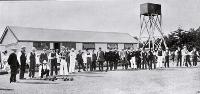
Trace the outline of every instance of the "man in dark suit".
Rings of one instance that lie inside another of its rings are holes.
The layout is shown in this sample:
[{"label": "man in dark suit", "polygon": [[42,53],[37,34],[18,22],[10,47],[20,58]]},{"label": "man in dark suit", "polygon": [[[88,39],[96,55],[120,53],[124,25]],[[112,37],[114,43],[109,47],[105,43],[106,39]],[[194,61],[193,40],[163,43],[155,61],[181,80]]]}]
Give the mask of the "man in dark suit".
[{"label": "man in dark suit", "polygon": [[17,49],[10,49],[13,51],[9,56],[8,61],[9,66],[10,64],[11,73],[10,80],[10,84],[12,82],[16,82],[16,78],[18,67],[19,69],[19,62],[18,62],[16,53]]},{"label": "man in dark suit", "polygon": [[154,57],[151,47],[148,53],[148,61],[149,65],[148,63],[149,67],[149,70],[152,70],[152,65],[154,62]]},{"label": "man in dark suit", "polygon": [[141,52],[139,48],[138,48],[136,52],[135,53],[136,64],[138,69],[141,69]]},{"label": "man in dark suit", "polygon": [[141,53],[141,57],[142,63],[141,61],[142,67],[142,69],[147,69],[147,51],[146,53],[145,49],[144,47]]},{"label": "man in dark suit", "polygon": [[[79,50],[77,56],[76,54],[76,59],[78,63],[78,70],[79,68],[78,72],[82,72],[80,70],[82,66],[83,71],[85,71],[85,67],[83,63],[82,53],[83,54],[81,51],[82,50]],[[96,69],[96,68],[95,67],[95,69]]]},{"label": "man in dark suit", "polygon": [[107,56],[108,60],[110,69],[111,71],[113,69],[114,61],[114,51],[110,48],[109,52],[108,53],[108,58]]},{"label": "man in dark suit", "polygon": [[39,59],[41,64],[44,60],[48,61],[48,56],[46,50],[47,49],[43,49],[43,51],[40,55],[40,58]]},{"label": "man in dark suit", "polygon": [[26,51],[26,47],[22,46],[21,51],[17,54],[17,58],[20,65],[20,74],[19,79],[25,79],[24,76],[25,71],[26,67],[26,62],[27,58]]},{"label": "man in dark suit", "polygon": [[109,69],[110,54],[109,51],[106,51],[105,54],[106,68],[107,66],[106,73]]},{"label": "man in dark suit", "polygon": [[92,66],[92,71],[96,71],[96,64],[97,56],[94,51],[93,49],[92,54],[92,64],[91,68]]},{"label": "man in dark suit", "polygon": [[177,66],[179,66],[179,64],[181,68],[182,64],[182,52],[181,47],[178,47],[178,48],[175,53],[177,54]]},{"label": "man in dark suit", "polygon": [[197,58],[199,57],[199,53],[194,46],[193,49],[191,53],[192,55],[193,66],[197,66],[197,61],[198,59]]},{"label": "man in dark suit", "polygon": [[165,68],[168,67],[169,69],[169,50],[167,46],[164,56],[165,54],[165,60],[164,64]]},{"label": "man in dark suit", "polygon": [[51,71],[50,75],[53,76],[53,71],[55,71],[55,75],[57,75],[58,74],[57,69],[57,55],[54,49],[51,49],[51,53],[50,53],[48,58],[49,60],[50,63],[51,61]]},{"label": "man in dark suit", "polygon": [[118,62],[120,60],[119,53],[117,50],[116,48],[113,54],[114,54],[113,60],[114,58],[114,70],[117,70]]},{"label": "man in dark suit", "polygon": [[30,68],[29,66],[29,76],[30,78],[34,78],[35,74],[36,58],[36,53],[35,52],[36,50],[34,46],[32,49],[32,50],[28,56],[29,64]]},{"label": "man in dark suit", "polygon": [[99,71],[103,71],[103,64],[105,60],[104,56],[104,52],[100,49],[102,48],[100,47],[98,52],[97,53],[97,60],[99,63]]}]

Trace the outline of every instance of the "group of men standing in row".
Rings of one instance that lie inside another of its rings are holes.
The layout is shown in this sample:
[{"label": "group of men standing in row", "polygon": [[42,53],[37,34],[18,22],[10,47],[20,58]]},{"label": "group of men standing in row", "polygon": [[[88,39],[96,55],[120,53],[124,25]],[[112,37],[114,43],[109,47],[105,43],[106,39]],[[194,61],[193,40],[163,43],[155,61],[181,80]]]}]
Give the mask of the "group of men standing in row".
[{"label": "group of men standing in row", "polygon": [[[98,64],[99,70],[100,71],[104,71],[104,66],[106,66],[106,73],[109,69],[112,70],[117,70],[119,63],[122,64],[122,68],[127,70],[129,66],[132,69],[146,69],[153,70],[153,66],[155,70],[157,66],[159,68],[165,67],[169,67],[170,56],[174,64],[176,59],[177,63],[176,66],[192,66],[190,58],[190,56],[192,56],[193,66],[197,66],[197,58],[199,54],[195,47],[190,53],[185,45],[182,51],[180,47],[175,51],[171,51],[167,48],[163,51],[161,47],[156,50],[149,49],[148,51],[143,48],[142,50],[138,49],[136,50],[132,48],[128,49],[121,49],[123,50],[119,51],[116,49],[109,49],[108,51],[104,51],[103,52],[101,48],[99,48],[96,54],[94,50],[93,49],[91,53],[87,48],[85,53],[80,50],[76,53],[74,48],[73,47],[70,51],[69,49],[62,46],[60,51],[52,49],[51,50],[49,54],[48,54],[46,49],[43,49],[43,51],[39,56],[39,64],[40,62],[39,71],[39,75],[42,79],[45,74],[47,78],[48,77],[50,72],[51,77],[52,76],[54,71],[55,71],[55,75],[58,75],[58,63],[60,63],[60,75],[69,75],[69,73],[74,73],[76,64],[77,64],[78,70],[79,73],[82,68],[84,72],[85,71],[95,71]],[[33,46],[33,48],[30,53],[29,52],[27,56],[26,49],[26,47],[22,47],[20,52],[16,55],[16,49],[12,49],[13,52],[12,52],[8,58],[8,64],[10,65],[11,71],[11,75],[10,82],[16,82],[16,79],[17,69],[20,68],[20,79],[25,79],[24,76],[25,71],[27,63],[28,63],[29,67],[29,77],[31,78],[35,77],[36,59],[37,53],[36,55],[36,50]]]},{"label": "group of men standing in row", "polygon": [[[168,51],[170,50],[166,47],[164,51],[161,47],[157,49],[150,49],[147,51],[144,47],[142,50],[138,49],[134,49],[132,48],[119,51],[116,49],[109,49],[109,51],[106,51],[105,54],[105,60],[107,68],[106,71],[108,71],[110,65],[110,70],[112,70],[114,64],[114,70],[116,70],[118,66],[118,63],[121,63],[123,69],[128,69],[128,67],[129,65],[131,69],[146,69],[148,68],[150,70],[158,68],[164,68],[162,67],[169,68],[170,66],[170,60],[172,61],[172,65],[177,66],[187,66],[185,67],[197,66],[197,62],[199,55],[199,54],[195,47],[194,46],[192,51],[188,51],[187,47],[185,45],[181,51],[181,47],[177,47],[179,48],[175,51]],[[191,63],[192,61],[193,63],[193,64]],[[176,59],[176,63],[175,61]]]},{"label": "group of men standing in row", "polygon": [[[76,61],[78,65],[78,71],[79,73],[82,68],[84,71],[88,70],[92,71],[96,70],[96,63],[97,59],[99,63],[99,68],[102,72],[103,68],[104,56],[104,52],[99,48],[98,54],[95,54],[93,49],[92,53],[90,53],[87,49],[85,53],[84,53],[80,50],[79,49],[78,53],[79,54],[75,53],[75,49],[73,47],[70,51],[69,49],[62,46],[60,51],[52,49],[51,49],[49,54],[46,49],[43,49],[42,53],[39,56],[39,75],[42,79],[44,75],[45,76],[48,77],[50,72],[51,77],[52,76],[54,71],[55,71],[55,75],[58,75],[58,69],[57,67],[59,62],[60,64],[60,75],[69,75],[70,73],[74,73],[75,71]],[[10,66],[11,72],[10,83],[12,82],[16,82],[16,76],[18,72],[18,68],[19,70],[19,79],[26,79],[24,76],[27,66],[28,63],[29,71],[29,76],[30,78],[34,78],[35,76],[35,72],[37,60],[36,59],[37,55],[35,47],[33,47],[30,53],[26,53],[26,47],[22,47],[21,49],[22,50],[17,53],[17,49],[16,48],[10,49],[13,51],[9,56],[7,60],[7,61]]]},{"label": "group of men standing in row", "polygon": [[[67,75],[70,73],[76,72],[75,71],[76,53],[75,54],[74,49],[71,49],[71,51],[62,47],[61,50],[61,52],[56,51],[53,49],[51,49],[49,54],[48,54],[46,49],[43,49],[43,51],[39,56],[39,75],[42,79],[45,74],[47,78],[49,75],[49,73],[52,77],[54,71],[55,71],[55,75],[58,75],[58,70],[57,65],[58,67],[58,62],[60,62],[60,75]],[[22,47],[18,54],[17,53],[16,54],[17,50],[16,48],[10,49],[13,51],[9,56],[7,60],[7,61],[10,66],[11,72],[10,83],[12,82],[16,82],[16,76],[18,72],[18,68],[19,70],[19,79],[26,79],[24,76],[27,66],[28,63],[29,71],[29,76],[30,78],[34,78],[35,77],[36,61],[37,56],[35,47],[33,47],[30,53],[26,53],[26,47]]]},{"label": "group of men standing in row", "polygon": [[192,66],[197,66],[198,56],[199,58],[199,53],[195,47],[194,47],[192,51],[189,51],[187,48],[187,46],[184,46],[182,50],[181,47],[177,47],[179,48],[175,51],[175,55],[173,56],[177,56],[177,61],[176,66],[181,66],[179,67],[184,66],[190,67],[189,66],[191,67]]}]

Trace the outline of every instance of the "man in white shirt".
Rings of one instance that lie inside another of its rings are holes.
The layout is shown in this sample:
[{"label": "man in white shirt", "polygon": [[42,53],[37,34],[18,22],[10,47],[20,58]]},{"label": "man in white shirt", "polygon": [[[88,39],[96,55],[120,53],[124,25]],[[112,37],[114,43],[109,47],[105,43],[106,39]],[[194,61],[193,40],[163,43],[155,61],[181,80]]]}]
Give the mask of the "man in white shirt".
[{"label": "man in white shirt", "polygon": [[182,52],[183,57],[182,58],[182,63],[184,66],[184,63],[186,67],[187,65],[187,68],[189,64],[191,67],[190,56],[190,52],[188,51],[186,46],[184,46]]},{"label": "man in white shirt", "polygon": [[61,59],[60,66],[60,75],[69,75],[68,69],[67,64],[68,66],[67,62],[70,61],[68,59],[69,55],[68,57],[69,53],[70,52],[66,51],[66,49],[63,45],[61,48],[61,51],[59,55],[60,55],[60,61]]},{"label": "man in white shirt", "polygon": [[76,54],[74,50],[74,48],[72,48],[70,54],[69,53],[70,57],[70,62],[69,73],[74,73],[75,72],[75,68],[76,58]]}]

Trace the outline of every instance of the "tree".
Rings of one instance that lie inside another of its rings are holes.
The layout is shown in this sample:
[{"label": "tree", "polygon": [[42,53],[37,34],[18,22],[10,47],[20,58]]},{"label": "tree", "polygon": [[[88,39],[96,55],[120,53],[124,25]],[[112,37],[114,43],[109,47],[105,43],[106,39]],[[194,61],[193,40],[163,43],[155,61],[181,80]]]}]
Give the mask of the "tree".
[{"label": "tree", "polygon": [[200,49],[200,26],[199,28],[195,30],[196,29],[192,28],[187,31],[180,28],[176,29],[178,30],[172,32],[166,36],[164,38],[168,47],[172,50],[178,49],[176,48],[178,47],[184,47],[182,46],[186,45],[190,51],[192,48],[193,47],[197,47],[195,48]]}]

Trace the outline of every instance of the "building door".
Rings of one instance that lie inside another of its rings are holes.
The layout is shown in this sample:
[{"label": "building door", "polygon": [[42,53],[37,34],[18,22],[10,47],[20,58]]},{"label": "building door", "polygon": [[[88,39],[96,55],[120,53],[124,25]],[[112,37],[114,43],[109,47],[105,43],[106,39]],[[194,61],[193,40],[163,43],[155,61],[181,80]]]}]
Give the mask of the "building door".
[{"label": "building door", "polygon": [[60,52],[60,43],[54,43],[54,49],[59,49]]}]

